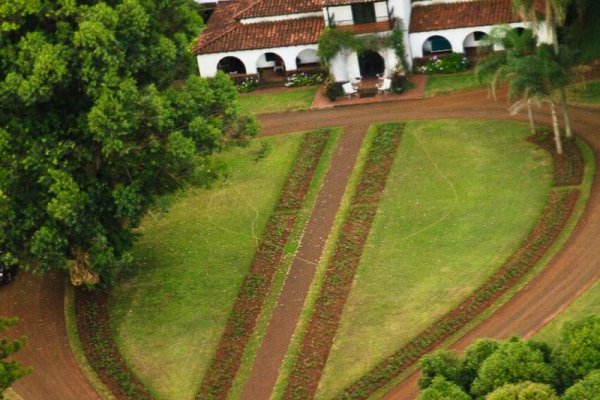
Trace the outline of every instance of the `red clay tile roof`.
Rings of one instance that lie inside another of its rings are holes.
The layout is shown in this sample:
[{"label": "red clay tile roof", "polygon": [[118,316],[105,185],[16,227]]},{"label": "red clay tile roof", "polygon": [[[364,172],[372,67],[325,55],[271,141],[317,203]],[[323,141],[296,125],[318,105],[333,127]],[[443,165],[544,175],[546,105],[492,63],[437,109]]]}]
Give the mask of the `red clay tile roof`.
[{"label": "red clay tile roof", "polygon": [[511,0],[479,0],[477,1],[465,1],[450,3],[441,3],[429,5],[418,5],[418,2],[413,3],[410,25],[410,33],[467,27],[491,25],[517,22],[521,21],[520,17],[513,11]]},{"label": "red clay tile roof", "polygon": [[323,7],[324,6],[331,6],[344,5],[360,3],[367,3],[380,1],[382,0],[322,0]]},{"label": "red clay tile roof", "polygon": [[228,24],[226,28],[219,28],[219,32],[211,31],[210,23],[206,30],[206,34],[200,36],[194,48],[195,54],[204,54],[256,49],[269,48],[307,44],[316,44],[320,34],[324,27],[324,21],[322,17],[305,18],[252,24],[243,24],[236,21]]},{"label": "red clay tile roof", "polygon": [[322,7],[322,0],[257,0],[238,14],[237,18],[245,18],[262,17],[278,15],[283,15],[321,11]]}]

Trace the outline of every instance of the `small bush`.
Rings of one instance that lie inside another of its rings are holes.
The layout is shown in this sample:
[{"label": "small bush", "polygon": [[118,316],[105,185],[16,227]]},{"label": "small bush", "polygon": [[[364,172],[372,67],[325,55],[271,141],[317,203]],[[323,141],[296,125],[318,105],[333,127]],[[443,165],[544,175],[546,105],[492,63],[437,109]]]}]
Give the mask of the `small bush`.
[{"label": "small bush", "polygon": [[426,61],[424,65],[416,67],[415,72],[423,74],[440,73],[454,73],[466,70],[469,66],[469,62],[466,56],[461,53],[452,53],[442,56],[434,56]]},{"label": "small bush", "polygon": [[333,79],[329,78],[326,81],[326,86],[325,93],[327,97],[330,101],[335,101],[336,99],[337,98],[342,96],[344,92],[343,93],[342,84],[335,82]]},{"label": "small bush", "polygon": [[314,74],[301,73],[297,73],[288,77],[284,86],[291,87],[308,86],[317,85],[323,83],[326,79],[324,74],[320,73]]},{"label": "small bush", "polygon": [[246,93],[250,92],[254,90],[258,87],[258,79],[255,77],[247,77],[240,83],[236,85],[238,92],[242,93]]}]

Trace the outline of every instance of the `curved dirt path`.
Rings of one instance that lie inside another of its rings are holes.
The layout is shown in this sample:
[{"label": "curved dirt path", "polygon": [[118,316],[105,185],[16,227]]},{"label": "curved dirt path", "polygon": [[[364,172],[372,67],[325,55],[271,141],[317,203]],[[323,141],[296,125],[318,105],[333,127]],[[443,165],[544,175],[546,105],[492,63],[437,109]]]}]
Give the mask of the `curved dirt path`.
[{"label": "curved dirt path", "polygon": [[[600,278],[600,252],[596,248],[600,234],[600,110],[573,105],[570,110],[574,132],[593,147],[595,156],[599,163],[596,168],[592,192],[585,212],[575,231],[564,247],[537,277],[495,313],[452,346],[456,350],[464,350],[473,339],[485,337],[504,338],[517,334],[529,338]],[[283,133],[291,127],[295,130],[316,128],[320,126],[349,126],[390,121],[452,118],[461,119],[514,119],[525,120],[524,116],[511,117],[508,113],[506,101],[493,102],[488,98],[486,90],[480,89],[447,96],[418,101],[376,104],[315,112],[289,113],[285,115],[266,115],[261,118],[265,135]],[[419,373],[414,373],[382,398],[389,400],[407,400],[417,398]],[[550,119],[546,111],[536,115],[536,121],[550,124]]]},{"label": "curved dirt path", "polygon": [[[26,400],[95,400],[99,399],[81,373],[72,356],[66,336],[63,311],[63,280],[55,275],[40,277],[20,274],[11,285],[0,287],[0,315],[18,316],[22,321],[9,334],[29,336],[29,344],[17,354],[17,359],[34,367],[35,372],[17,383],[14,389]],[[597,167],[591,198],[582,220],[563,250],[531,284],[483,324],[470,333],[469,337],[502,337],[514,332],[526,335],[536,331],[600,277],[600,251],[596,251],[597,239],[600,235],[600,175]],[[351,106],[327,110],[265,115],[260,118],[264,128],[263,135],[269,135],[322,127],[337,126],[350,127],[365,126],[371,123],[415,119],[459,118],[466,119],[515,119],[508,116],[506,102],[495,103],[488,99],[486,90],[476,90],[432,99]],[[576,134],[586,139],[594,147],[596,159],[600,160],[600,110],[572,107],[571,116]],[[387,398],[404,400],[413,398],[416,391],[416,381],[414,376],[389,394]],[[546,114],[542,121],[550,123]]]},{"label": "curved dirt path", "polygon": [[73,358],[67,336],[64,317],[64,278],[58,274],[48,274],[42,277],[21,272],[10,285],[0,287],[0,316],[19,316],[19,323],[7,332],[8,336],[13,337],[28,336],[28,344],[17,353],[15,358],[24,364],[33,368],[33,373],[19,380],[13,388],[25,400],[101,400],[88,383]]}]

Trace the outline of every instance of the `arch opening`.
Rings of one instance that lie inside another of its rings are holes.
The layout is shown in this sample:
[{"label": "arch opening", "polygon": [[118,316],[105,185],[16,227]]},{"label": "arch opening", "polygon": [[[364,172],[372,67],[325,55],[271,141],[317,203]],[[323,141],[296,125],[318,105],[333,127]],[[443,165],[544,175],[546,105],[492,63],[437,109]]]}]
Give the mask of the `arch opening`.
[{"label": "arch opening", "polygon": [[305,49],[300,51],[296,57],[296,69],[309,69],[318,68],[320,64],[319,63],[319,58],[317,52],[317,50],[313,49]]},{"label": "arch opening", "polygon": [[451,43],[444,37],[439,35],[435,35],[428,38],[424,43],[422,49],[424,55],[428,55],[438,53],[445,53],[453,51]]},{"label": "arch opening", "polygon": [[227,56],[220,60],[217,65],[217,69],[222,71],[231,75],[246,74],[246,68],[243,62],[239,58],[231,56]]},{"label": "arch opening", "polygon": [[359,67],[360,72],[361,76],[366,78],[373,77],[383,74],[385,70],[385,62],[382,56],[376,52],[367,50],[358,55]]}]

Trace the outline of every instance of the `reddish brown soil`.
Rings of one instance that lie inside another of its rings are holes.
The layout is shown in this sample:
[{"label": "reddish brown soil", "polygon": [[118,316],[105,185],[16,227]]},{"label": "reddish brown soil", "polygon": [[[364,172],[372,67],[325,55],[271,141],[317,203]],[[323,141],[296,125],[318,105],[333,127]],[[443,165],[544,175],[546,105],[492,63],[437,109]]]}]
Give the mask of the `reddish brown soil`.
[{"label": "reddish brown soil", "polygon": [[318,196],[289,272],[281,294],[260,347],[258,351],[249,377],[243,389],[242,398],[249,400],[265,400],[269,398],[275,383],[280,365],[285,355],[295,327],[303,307],[306,295],[311,283],[327,237],[331,228],[347,183],[368,126],[362,123],[346,128],[335,151],[328,171],[325,176],[323,186]]},{"label": "reddish brown soil", "polygon": [[[316,263],[322,251],[309,251],[316,241],[323,240],[329,232],[338,205],[336,193],[342,193],[352,166],[367,126],[374,122],[446,118],[471,119],[516,119],[507,112],[508,104],[504,101],[492,102],[485,90],[473,90],[451,95],[421,100],[381,103],[326,110],[262,115],[260,119],[266,136],[322,127],[341,126],[347,127],[337,152],[346,152],[345,156],[337,155],[326,178],[327,182],[319,195],[319,202],[314,212],[326,206],[328,211],[318,219],[311,218],[302,246],[304,258]],[[94,400],[98,398],[82,375],[72,357],[66,337],[63,313],[63,281],[54,276],[34,277],[22,274],[10,286],[0,288],[0,315],[20,316],[21,322],[10,334],[29,336],[29,344],[17,354],[17,358],[26,364],[34,366],[35,372],[17,383],[15,389],[27,400]],[[455,348],[462,349],[476,337],[506,337],[514,333],[529,336],[538,330],[600,278],[600,252],[597,245],[600,234],[600,170],[597,166],[591,197],[583,217],[574,233],[563,249],[542,273],[489,319],[456,344]],[[312,264],[298,261],[287,281],[299,282],[285,291],[295,304],[288,315],[285,303],[278,304],[279,325],[287,331],[293,330],[297,317],[294,309],[300,309],[312,275],[310,271]],[[595,150],[596,159],[600,160],[600,109],[573,106],[570,111],[575,133],[589,142]],[[273,348],[273,353],[262,344],[250,380],[266,382],[262,393],[270,392],[281,360],[280,351]],[[388,399],[413,399],[417,392],[417,375],[407,380],[388,395]],[[543,115],[537,115],[538,121],[551,124],[549,114],[545,110]],[[277,329],[272,329],[266,338],[280,335]],[[526,116],[520,115],[517,119],[525,120]],[[286,348],[288,341],[278,346]],[[258,400],[266,397],[253,397]]]},{"label": "reddish brown soil", "polygon": [[26,400],[101,400],[88,383],[73,358],[68,341],[65,325],[63,308],[64,292],[64,278],[59,274],[48,274],[42,277],[21,272],[11,284],[0,288],[0,316],[18,316],[20,321],[17,326],[7,333],[12,337],[24,335],[28,337],[28,344],[18,352],[15,358],[24,364],[33,368],[33,373],[17,382],[13,388]]}]

